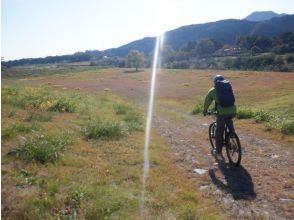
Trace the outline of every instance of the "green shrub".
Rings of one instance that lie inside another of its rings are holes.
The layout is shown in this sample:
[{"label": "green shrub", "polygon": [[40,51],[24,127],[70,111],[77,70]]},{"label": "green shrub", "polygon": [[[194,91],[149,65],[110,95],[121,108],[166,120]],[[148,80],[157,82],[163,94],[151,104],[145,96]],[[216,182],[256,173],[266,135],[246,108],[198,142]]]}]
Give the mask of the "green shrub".
[{"label": "green shrub", "polygon": [[281,127],[280,129],[281,133],[286,134],[294,134],[294,120],[286,120],[281,123]]},{"label": "green shrub", "polygon": [[256,111],[254,115],[254,117],[255,121],[259,123],[262,122],[269,122],[274,119],[274,116],[270,114],[270,113],[263,110],[258,110],[260,111]]},{"label": "green shrub", "polygon": [[292,117],[292,112],[290,112],[284,116],[286,118],[284,118],[280,115],[276,115],[272,113],[262,110],[253,110],[247,107],[240,107],[238,110],[237,116],[236,117],[240,119],[254,118],[254,120],[258,123],[265,122],[265,126],[266,126],[265,130],[267,131],[276,130],[280,131],[281,133],[289,135],[294,134],[294,120]]},{"label": "green shrub", "polygon": [[58,136],[41,135],[33,138],[24,142],[24,143],[20,144],[15,148],[11,150],[8,154],[17,158],[22,159],[28,161],[36,161],[42,163],[52,162],[56,162],[59,158],[59,155],[66,145],[70,143],[69,137],[64,135],[58,137]]},{"label": "green shrub", "polygon": [[124,133],[122,127],[119,123],[115,122],[106,122],[96,121],[98,122],[91,123],[86,126],[87,127],[82,128],[82,132],[85,137],[89,139],[116,139],[124,135],[122,134]]},{"label": "green shrub", "polygon": [[56,101],[54,105],[47,109],[50,111],[69,112],[72,113],[76,111],[76,106],[77,106],[75,102],[71,99],[66,97],[62,97],[60,98]]},{"label": "green shrub", "polygon": [[239,107],[237,113],[236,117],[239,119],[246,119],[253,118],[255,114],[255,111],[247,107]]}]

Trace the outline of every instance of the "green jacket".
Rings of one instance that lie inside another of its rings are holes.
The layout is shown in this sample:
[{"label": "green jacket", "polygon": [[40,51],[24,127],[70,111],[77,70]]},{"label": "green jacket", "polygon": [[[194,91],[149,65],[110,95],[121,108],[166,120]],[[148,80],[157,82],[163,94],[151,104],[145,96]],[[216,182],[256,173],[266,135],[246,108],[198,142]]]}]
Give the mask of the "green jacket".
[{"label": "green jacket", "polygon": [[[205,98],[204,107],[204,112],[208,112],[207,111],[209,107],[213,101],[217,101],[215,102],[218,103],[217,99],[216,94],[215,88],[214,87],[210,89]],[[235,105],[234,105],[230,107],[221,107],[221,106],[217,104],[217,111],[219,115],[228,115],[230,114],[235,115],[237,111],[237,109]]]}]

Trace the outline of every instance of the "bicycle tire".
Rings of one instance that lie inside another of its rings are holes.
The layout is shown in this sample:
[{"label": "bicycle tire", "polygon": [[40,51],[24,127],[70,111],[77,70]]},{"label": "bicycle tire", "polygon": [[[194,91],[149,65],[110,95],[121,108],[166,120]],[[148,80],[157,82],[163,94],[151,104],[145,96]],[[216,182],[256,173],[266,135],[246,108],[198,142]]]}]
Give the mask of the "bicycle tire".
[{"label": "bicycle tire", "polygon": [[210,124],[209,129],[209,139],[212,147],[212,151],[215,150],[215,134],[216,126],[216,122],[214,122]]},{"label": "bicycle tire", "polygon": [[[230,164],[231,164],[236,167],[241,163],[242,153],[242,151],[240,141],[236,133],[230,133],[226,138],[226,150],[227,156],[229,160]],[[237,153],[237,156],[236,161],[233,157],[233,154],[236,153]]]}]

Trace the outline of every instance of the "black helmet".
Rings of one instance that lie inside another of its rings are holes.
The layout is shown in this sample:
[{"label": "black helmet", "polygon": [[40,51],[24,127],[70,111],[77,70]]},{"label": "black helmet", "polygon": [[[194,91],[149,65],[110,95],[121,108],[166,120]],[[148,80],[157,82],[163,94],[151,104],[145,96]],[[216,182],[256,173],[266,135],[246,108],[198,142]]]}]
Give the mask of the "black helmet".
[{"label": "black helmet", "polygon": [[222,81],[226,79],[221,75],[216,75],[214,78],[214,83],[218,82],[216,81]]}]

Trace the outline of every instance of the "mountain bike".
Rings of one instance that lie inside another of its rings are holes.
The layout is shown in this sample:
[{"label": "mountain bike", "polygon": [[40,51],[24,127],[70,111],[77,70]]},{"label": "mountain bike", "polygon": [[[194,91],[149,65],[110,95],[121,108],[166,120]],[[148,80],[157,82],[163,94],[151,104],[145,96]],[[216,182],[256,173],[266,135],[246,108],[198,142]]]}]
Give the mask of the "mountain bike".
[{"label": "mountain bike", "polygon": [[[224,139],[223,137],[224,142],[223,144],[226,148],[226,153],[230,163],[231,164],[236,167],[240,164],[242,155],[242,151],[240,142],[239,138],[236,133],[234,133],[230,132],[226,124],[225,123],[224,135]],[[217,127],[216,121],[215,121],[210,124],[209,129],[209,139],[212,147],[212,151],[211,151],[213,155],[216,150],[215,142],[216,136],[216,125]],[[217,116],[217,112],[208,112],[208,115],[212,115]]]}]

